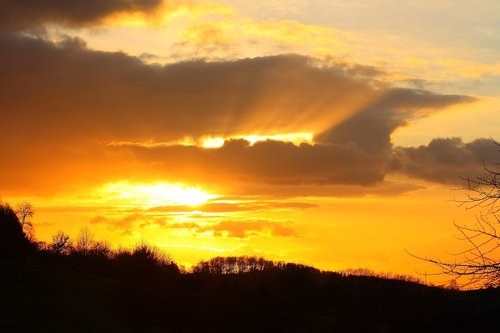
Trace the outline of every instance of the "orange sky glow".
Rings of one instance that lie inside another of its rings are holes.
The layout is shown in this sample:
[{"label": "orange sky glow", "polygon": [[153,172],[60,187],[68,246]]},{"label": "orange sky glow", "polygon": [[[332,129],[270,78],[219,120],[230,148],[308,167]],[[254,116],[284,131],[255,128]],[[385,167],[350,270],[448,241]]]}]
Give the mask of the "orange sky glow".
[{"label": "orange sky glow", "polygon": [[483,164],[494,165],[500,158],[493,140],[500,141],[500,2],[489,0],[466,2],[341,0],[255,1],[226,0],[208,1],[133,0],[116,2],[107,7],[93,0],[85,10],[27,1],[23,4],[0,4],[0,194],[2,200],[13,204],[28,201],[34,204],[36,238],[47,242],[61,229],[74,238],[84,226],[114,248],[129,247],[145,242],[161,248],[177,262],[187,267],[215,256],[250,255],[305,264],[328,270],[366,268],[379,272],[415,275],[429,282],[442,282],[433,266],[408,254],[450,260],[467,245],[457,239],[454,224],[471,224],[481,210],[467,210],[456,203],[464,196],[461,177],[481,176]]}]

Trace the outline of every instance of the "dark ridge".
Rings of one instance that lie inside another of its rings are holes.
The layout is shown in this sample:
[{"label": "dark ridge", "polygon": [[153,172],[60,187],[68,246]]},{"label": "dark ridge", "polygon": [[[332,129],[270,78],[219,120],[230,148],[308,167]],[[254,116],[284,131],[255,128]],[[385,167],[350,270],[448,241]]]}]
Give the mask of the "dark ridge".
[{"label": "dark ridge", "polygon": [[105,244],[84,237],[77,240],[75,247],[63,233],[55,235],[52,244],[37,243],[24,235],[14,211],[7,204],[0,204],[0,277],[1,289],[0,332],[38,331],[43,332],[254,332],[478,332],[485,330],[495,331],[497,324],[494,319],[500,312],[500,288],[471,291],[461,291],[429,286],[404,278],[392,279],[353,271],[345,273],[326,272],[304,265],[271,261],[253,257],[220,257],[201,262],[187,273],[159,251],[146,245],[141,245],[132,250],[113,251]]}]

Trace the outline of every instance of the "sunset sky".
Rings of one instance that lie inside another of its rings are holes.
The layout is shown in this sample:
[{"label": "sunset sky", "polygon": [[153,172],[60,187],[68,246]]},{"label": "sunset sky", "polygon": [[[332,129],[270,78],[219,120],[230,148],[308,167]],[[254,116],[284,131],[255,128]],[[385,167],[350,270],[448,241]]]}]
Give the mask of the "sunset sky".
[{"label": "sunset sky", "polygon": [[268,0],[264,1],[112,0],[0,0],[0,197],[11,204],[28,201],[34,204],[36,237],[47,242],[60,229],[74,238],[82,227],[88,227],[98,240],[109,242],[114,248],[131,247],[144,241],[162,248],[178,263],[187,266],[215,256],[253,255],[275,260],[297,262],[331,270],[365,267],[376,271],[409,274],[433,271],[432,267],[406,253],[445,259],[465,245],[457,239],[453,224],[472,223],[479,211],[457,206],[453,199],[463,197],[461,177],[481,175],[483,166],[500,162],[500,154],[492,139],[500,140],[500,0]]}]

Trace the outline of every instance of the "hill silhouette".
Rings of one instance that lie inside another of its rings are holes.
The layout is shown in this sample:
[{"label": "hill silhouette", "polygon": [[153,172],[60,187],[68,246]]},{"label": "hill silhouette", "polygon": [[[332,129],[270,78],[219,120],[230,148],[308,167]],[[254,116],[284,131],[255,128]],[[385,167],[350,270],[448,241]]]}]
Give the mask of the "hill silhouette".
[{"label": "hill silhouette", "polygon": [[495,331],[497,324],[494,319],[500,311],[500,290],[494,288],[472,291],[461,291],[428,286],[409,280],[326,272],[304,265],[271,261],[253,257],[220,257],[201,262],[189,272],[184,271],[174,262],[152,247],[141,245],[132,250],[111,251],[105,244],[97,242],[79,242],[73,247],[61,233],[50,245],[30,241],[16,225],[19,221],[11,207],[3,203],[0,208],[0,265],[2,310],[0,316],[0,332],[40,331],[45,332],[282,332],[479,332],[485,330]]}]

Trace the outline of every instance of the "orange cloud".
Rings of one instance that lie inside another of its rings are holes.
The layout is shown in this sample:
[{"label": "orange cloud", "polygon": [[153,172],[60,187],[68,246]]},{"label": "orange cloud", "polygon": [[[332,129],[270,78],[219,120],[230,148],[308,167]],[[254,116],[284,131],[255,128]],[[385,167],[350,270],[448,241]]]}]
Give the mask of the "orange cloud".
[{"label": "orange cloud", "polygon": [[226,220],[213,223],[206,223],[202,224],[194,223],[174,223],[165,225],[166,228],[188,229],[197,234],[202,235],[208,233],[216,237],[244,238],[268,236],[283,237],[297,237],[295,232],[287,223],[265,220],[257,220],[252,219],[248,220]]},{"label": "orange cloud", "polygon": [[229,45],[235,43],[235,38],[231,34],[228,26],[224,26],[223,23],[219,22],[216,24],[206,22],[201,24],[190,26],[183,34],[182,38],[184,42],[190,42],[198,43],[204,45],[217,44],[222,46],[225,45]]},{"label": "orange cloud", "polygon": [[170,229],[183,230],[187,230],[192,233],[192,236],[208,236],[238,238],[247,238],[256,236],[263,237],[271,236],[286,237],[297,237],[296,233],[290,226],[288,222],[284,222],[265,220],[250,219],[236,220],[226,220],[218,221],[205,217],[204,222],[175,222],[164,215],[153,215],[143,212],[126,215],[118,218],[109,217],[105,217],[101,215],[96,216],[88,222],[92,225],[102,225],[112,232],[124,236],[130,236],[137,233],[138,229],[159,226],[164,230]]},{"label": "orange cloud", "polygon": [[316,207],[317,205],[309,203],[295,202],[286,202],[265,200],[260,202],[249,202],[241,201],[234,203],[217,202],[200,205],[195,207],[185,206],[159,206],[148,209],[151,212],[170,213],[179,212],[195,212],[218,213],[245,212],[286,209],[307,209]]}]

